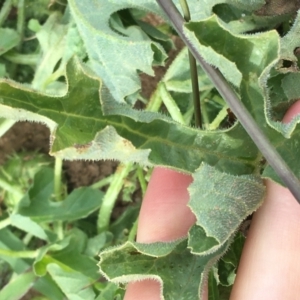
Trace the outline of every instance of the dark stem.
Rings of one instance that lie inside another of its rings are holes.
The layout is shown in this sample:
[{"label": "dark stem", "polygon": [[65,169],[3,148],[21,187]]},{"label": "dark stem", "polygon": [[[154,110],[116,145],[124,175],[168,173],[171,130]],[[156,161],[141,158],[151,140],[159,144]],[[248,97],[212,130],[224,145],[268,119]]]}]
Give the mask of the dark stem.
[{"label": "dark stem", "polygon": [[[190,71],[191,77],[192,89],[194,108],[195,122],[195,126],[202,129],[201,105],[200,107],[200,94],[199,89],[198,76],[196,60],[191,52],[189,51],[188,53],[189,57]],[[190,20],[190,13],[188,5],[186,1],[187,0],[180,0],[180,2],[183,12],[185,21],[189,22]]]},{"label": "dark stem", "polygon": [[199,52],[195,49],[190,41],[186,37],[183,31],[184,24],[184,20],[179,12],[171,0],[156,0],[170,20],[178,33],[200,65],[206,73],[238,119],[261,152],[271,166],[286,185],[299,203],[300,203],[300,182],[273,146],[269,140],[261,130],[236,94],[221,73],[206,63],[201,56]]}]

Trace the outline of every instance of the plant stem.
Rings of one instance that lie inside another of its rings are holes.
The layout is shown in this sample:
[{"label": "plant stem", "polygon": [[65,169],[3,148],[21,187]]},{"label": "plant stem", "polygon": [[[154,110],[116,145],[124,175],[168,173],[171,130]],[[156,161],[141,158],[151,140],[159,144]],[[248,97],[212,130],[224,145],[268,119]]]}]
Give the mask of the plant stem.
[{"label": "plant stem", "polygon": [[112,212],[119,193],[123,187],[124,179],[129,173],[131,170],[133,165],[132,163],[129,163],[125,164],[120,164],[117,169],[112,180],[110,185],[103,199],[103,201],[100,209],[99,212],[97,224],[98,232],[99,233],[106,231],[108,229]]},{"label": "plant stem", "polygon": [[181,124],[185,124],[185,121],[175,101],[167,89],[164,83],[165,82],[160,82],[158,85],[157,89],[160,91],[161,98],[163,99],[163,102],[165,105],[172,118],[172,119]]},{"label": "plant stem", "polygon": [[6,0],[3,5],[0,12],[0,26],[1,28],[6,19],[9,14],[10,10],[11,10],[12,4],[13,1],[11,0]]},{"label": "plant stem", "polygon": [[39,62],[40,56],[36,54],[22,54],[15,52],[10,51],[10,52],[4,54],[3,57],[9,61],[16,64],[29,65],[35,66]]},{"label": "plant stem", "polygon": [[136,236],[137,232],[138,224],[138,217],[133,224],[133,225],[129,233],[128,237],[128,241],[135,241]]},{"label": "plant stem", "polygon": [[186,0],[180,0],[180,4],[183,11],[183,13],[185,21],[189,22],[191,18],[190,13],[190,11]]},{"label": "plant stem", "polygon": [[[54,190],[55,200],[58,201],[62,201],[62,164],[63,162],[61,158],[55,157],[54,176]],[[62,221],[57,221],[52,224],[57,235],[60,240],[63,239],[64,236],[63,223]]]},{"label": "plant stem", "polygon": [[55,157],[54,177],[54,192],[56,201],[61,201],[62,199],[62,187],[61,183],[62,177],[62,159]]},{"label": "plant stem", "polygon": [[228,107],[229,106],[225,105],[218,114],[213,121],[209,124],[208,123],[208,128],[206,129],[211,130],[216,130],[228,114],[227,111]]},{"label": "plant stem", "polygon": [[201,93],[201,105],[202,109],[201,111],[203,119],[203,125],[206,130],[210,123],[210,122],[206,107],[205,103],[207,102],[206,96],[211,92],[211,90],[207,90]]},{"label": "plant stem", "polygon": [[142,167],[140,166],[138,166],[137,171],[138,180],[139,180],[142,192],[143,199],[145,194],[147,188],[147,184],[145,180],[145,176],[144,176]]},{"label": "plant stem", "polygon": [[6,249],[0,249],[0,255],[7,256],[7,257],[22,258],[35,258],[37,257],[39,252],[38,250],[30,251],[14,251]]},{"label": "plant stem", "polygon": [[158,88],[156,88],[156,89],[153,94],[152,94],[146,108],[147,112],[148,111],[156,112],[160,110],[159,109],[162,103],[162,99],[159,92]]},{"label": "plant stem", "polygon": [[171,0],[157,0],[158,3],[169,18],[180,36],[204,70],[226,102],[236,116],[265,158],[281,179],[286,185],[299,203],[300,203],[300,183],[297,177],[293,173],[288,166],[256,123],[252,116],[247,110],[232,88],[221,73],[205,62],[199,53],[185,35],[183,30],[184,26],[184,20],[179,12]]},{"label": "plant stem", "polygon": [[24,193],[16,186],[11,185],[10,183],[0,178],[0,187],[5,190],[17,196],[18,198],[22,198],[24,195]]},{"label": "plant stem", "polygon": [[17,31],[19,34],[21,38],[21,41],[19,47],[18,45],[18,50],[21,50],[22,43],[24,35],[25,15],[25,0],[19,0],[18,3],[17,9],[18,13],[17,22]]},{"label": "plant stem", "polygon": [[0,118],[0,137],[1,137],[14,125],[16,121],[14,120],[2,118]]},{"label": "plant stem", "polygon": [[11,221],[9,217],[5,219],[0,221],[0,230],[4,228],[5,228],[11,224]]},{"label": "plant stem", "polygon": [[113,179],[113,175],[109,175],[111,176],[106,177],[95,183],[91,185],[91,188],[96,189],[100,189],[105,186],[109,184],[111,184],[111,183]]},{"label": "plant stem", "polygon": [[[192,86],[193,100],[194,106],[195,122],[195,126],[201,128],[202,128],[202,120],[201,113],[200,96],[198,78],[197,65],[196,60],[190,50],[188,52],[190,68],[191,80]],[[186,22],[189,22],[191,18],[190,15],[190,11],[186,0],[180,0],[180,4],[182,8],[184,14],[184,18]]]},{"label": "plant stem", "polygon": [[27,246],[28,246],[29,243],[33,237],[33,235],[29,233],[27,233],[23,239],[23,244]]}]

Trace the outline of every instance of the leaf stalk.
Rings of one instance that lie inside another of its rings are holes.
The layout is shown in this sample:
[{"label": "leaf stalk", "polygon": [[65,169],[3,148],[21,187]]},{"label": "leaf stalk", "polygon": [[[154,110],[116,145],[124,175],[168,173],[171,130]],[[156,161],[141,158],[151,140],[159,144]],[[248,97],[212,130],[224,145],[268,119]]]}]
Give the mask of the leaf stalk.
[{"label": "leaf stalk", "polygon": [[[190,50],[188,52],[189,59],[190,69],[192,88],[193,100],[194,106],[195,122],[195,126],[199,128],[202,128],[202,120],[201,113],[200,96],[198,79],[197,64],[196,60]],[[189,22],[191,18],[190,16],[190,12],[187,1],[185,0],[180,0],[180,4],[182,8],[184,16],[185,22]]]},{"label": "leaf stalk", "polygon": [[0,26],[1,28],[6,19],[9,14],[12,7],[13,1],[11,0],[7,0],[3,3],[0,13]]}]

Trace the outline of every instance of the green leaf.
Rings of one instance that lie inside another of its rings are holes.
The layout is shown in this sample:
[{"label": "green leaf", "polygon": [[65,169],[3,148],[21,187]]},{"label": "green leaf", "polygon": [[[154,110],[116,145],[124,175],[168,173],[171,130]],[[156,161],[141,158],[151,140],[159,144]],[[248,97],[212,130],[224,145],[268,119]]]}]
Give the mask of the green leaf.
[{"label": "green leaf", "polygon": [[[120,159],[124,162],[136,162],[146,165],[162,165],[186,172],[193,172],[203,161],[229,173],[236,174],[252,173],[257,167],[258,150],[246,134],[239,124],[229,130],[215,131],[202,131],[181,125],[159,114],[134,110],[127,106],[113,103],[107,90],[101,84],[99,79],[92,77],[76,60],[67,65],[67,73],[69,92],[61,97],[50,96],[31,90],[12,82],[4,81],[0,82],[0,91],[1,115],[6,117],[31,120],[46,123],[52,131],[52,141],[51,154],[67,159]],[[101,101],[108,103],[102,106],[99,101],[99,88],[101,88],[102,96]],[[102,109],[105,106],[105,113],[110,115],[103,116]],[[86,102],[82,105],[83,98]]]},{"label": "green leaf", "polygon": [[68,299],[73,300],[95,300],[95,294],[91,285],[92,281],[86,276],[79,272],[75,272],[72,270],[62,269],[59,265],[55,264],[50,264],[46,267],[49,273],[57,284],[62,290]]},{"label": "green leaf", "polygon": [[103,193],[98,190],[93,189],[89,187],[79,188],[72,191],[63,201],[57,202],[50,200],[53,192],[53,182],[54,174],[52,169],[45,168],[36,174],[33,187],[29,191],[28,196],[21,200],[17,213],[23,216],[30,217],[33,221],[38,222],[71,221],[85,217],[100,207]]},{"label": "green leaf", "polygon": [[88,256],[94,257],[98,255],[101,249],[103,249],[112,239],[112,234],[108,232],[103,232],[93,237],[88,239],[86,247],[84,254]]},{"label": "green leaf", "polygon": [[[184,48],[176,57],[173,62],[167,70],[162,80],[165,84],[168,91],[184,93],[192,93],[192,88],[190,76],[189,62],[188,57],[188,53],[187,48]],[[213,86],[211,82],[206,75],[203,70],[203,69],[198,66],[197,69],[198,73],[199,91],[212,90]]]},{"label": "green leaf", "polygon": [[[232,242],[234,235],[243,219],[244,219],[261,205],[265,192],[265,188],[261,180],[258,176],[250,175],[235,176],[222,173],[204,163],[193,175],[194,181],[189,187],[190,198],[189,205],[196,218],[196,224],[190,229],[188,243],[191,253],[205,257],[208,255],[214,256],[214,262],[227,251],[228,245]],[[214,278],[210,278],[211,299],[219,299],[218,293],[216,287],[216,283]]]},{"label": "green leaf", "polygon": [[[254,35],[241,35],[230,32],[216,16],[214,16],[206,20],[198,22],[190,22],[185,27],[185,33],[202,55],[207,62],[219,68],[228,81],[229,81],[236,87],[241,99],[262,130],[272,142],[279,153],[298,178],[300,178],[300,162],[297,156],[299,149],[299,141],[300,130],[295,128],[300,119],[296,119],[288,125],[284,125],[280,122],[272,120],[270,102],[271,104],[268,86],[268,79],[274,72],[274,68],[278,62],[280,57],[279,37],[276,31],[270,31]],[[280,179],[271,167],[267,166],[263,173],[263,177],[270,178],[278,183],[283,184]],[[290,136],[293,130],[293,136],[289,139],[284,138]]]},{"label": "green leaf", "polygon": [[50,276],[51,275],[47,274],[46,275],[37,279],[34,285],[34,290],[36,290],[47,297],[47,299],[52,300],[64,300],[64,295],[61,291],[57,285]]},{"label": "green leaf", "polygon": [[46,241],[53,239],[55,235],[48,232],[48,235],[45,231],[40,225],[29,218],[18,214],[14,214],[10,215],[11,225],[31,234],[32,235]]},{"label": "green leaf", "polygon": [[122,35],[112,30],[109,25],[109,18],[115,12],[129,7],[152,8],[156,6],[154,1],[144,0],[138,3],[124,0],[120,1],[107,1],[91,2],[86,6],[84,2],[76,0],[69,1],[72,14],[85,45],[89,56],[90,61],[96,74],[101,77],[110,90],[114,97],[119,102],[123,102],[125,97],[133,94],[140,89],[140,83],[137,72],[139,70],[150,75],[155,75],[151,67],[153,60],[153,46],[163,53],[165,52],[159,44],[154,42],[136,26],[131,26],[123,30]]},{"label": "green leaf", "polygon": [[185,32],[206,61],[210,64],[216,66],[230,83],[237,88],[241,95],[241,99],[254,118],[263,129],[266,123],[264,112],[264,103],[261,89],[259,79],[269,68],[271,68],[278,59],[279,49],[279,37],[276,31],[269,31],[264,33],[253,35],[238,35],[227,30],[216,16],[213,16],[205,21],[187,23]]},{"label": "green leaf", "polygon": [[[210,248],[205,252],[211,252],[230,239],[234,234],[243,220],[260,206],[264,198],[265,192],[265,188],[262,181],[259,176],[249,175],[235,176],[222,173],[204,163],[193,175],[193,183],[189,186],[190,200],[188,204],[195,215],[197,220],[196,224],[202,228],[207,236],[214,239],[218,243],[215,245],[211,241]],[[192,248],[194,253],[203,253],[202,244]],[[189,238],[193,241],[193,235]]]},{"label": "green leaf", "polygon": [[234,282],[236,276],[236,272],[241,256],[243,248],[245,241],[245,237],[239,232],[235,237],[232,243],[229,248],[226,252],[224,256],[222,257],[218,263],[218,272],[220,283],[221,285],[226,286],[232,286]]},{"label": "green leaf", "polygon": [[38,276],[43,276],[47,273],[47,269],[49,264],[55,264],[59,265],[62,269],[68,272],[72,272],[75,274],[81,274],[89,279],[91,282],[96,280],[100,277],[97,271],[96,261],[93,258],[83,254],[85,249],[85,246],[87,239],[86,235],[78,229],[73,228],[63,240],[51,245],[47,245],[42,249],[40,251],[39,255],[36,259],[34,264],[34,268],[35,272]]},{"label": "green leaf", "polygon": [[212,269],[209,273],[208,278],[208,300],[220,300],[218,288],[216,279],[215,278],[213,270]]},{"label": "green leaf", "polygon": [[281,38],[281,44],[280,55],[281,59],[287,60],[292,62],[297,63],[298,59],[295,54],[294,50],[298,47],[299,47],[299,43],[300,23],[300,16],[298,13],[297,16],[291,29],[285,36]]},{"label": "green leaf", "polygon": [[101,273],[109,280],[116,283],[126,283],[130,281],[138,281],[144,279],[152,279],[158,281],[162,287],[161,294],[162,299],[195,300],[195,295],[199,295],[203,287],[205,274],[207,270],[220,255],[225,251],[228,246],[227,244],[223,246],[212,255],[208,254],[203,256],[193,255],[187,248],[187,240],[178,240],[170,243],[164,243],[160,242],[151,244],[144,244],[128,242],[121,246],[105,250],[100,255],[100,262],[99,264]]},{"label": "green leaf", "polygon": [[[120,289],[116,284],[112,283],[107,283],[105,287],[101,292],[100,295],[94,300],[108,300],[113,299],[117,300],[122,299],[119,292],[120,292]],[[117,298],[116,299],[116,295],[118,295],[117,297],[119,298]],[[119,296],[121,298],[118,297]]]},{"label": "green leaf", "polygon": [[19,44],[21,39],[20,40],[20,36],[15,30],[8,28],[0,28],[0,38],[1,36],[0,43],[0,55],[1,55],[6,52],[13,48]]},{"label": "green leaf", "polygon": [[7,300],[17,300],[22,299],[22,298],[28,291],[32,286],[33,286],[36,275],[31,272],[27,272],[29,273],[24,273],[19,275],[8,283],[5,287],[1,289],[0,294],[0,299]]},{"label": "green leaf", "polygon": [[68,30],[68,24],[63,24],[61,18],[62,20],[62,15],[59,13],[52,13],[49,17],[45,23],[41,28],[36,34],[36,35],[41,47],[41,57],[36,70],[32,83],[32,87],[36,89],[45,90],[48,84],[54,80],[49,79],[53,72],[59,61],[63,56],[66,49],[66,37]]}]

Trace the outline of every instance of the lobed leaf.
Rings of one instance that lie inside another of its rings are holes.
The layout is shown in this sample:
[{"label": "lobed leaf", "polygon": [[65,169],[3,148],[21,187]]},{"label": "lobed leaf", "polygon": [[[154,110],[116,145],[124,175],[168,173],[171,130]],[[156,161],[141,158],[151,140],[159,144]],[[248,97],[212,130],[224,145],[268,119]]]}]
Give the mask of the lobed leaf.
[{"label": "lobed leaf", "polygon": [[[52,141],[51,154],[66,159],[122,159],[122,161],[132,161],[147,165],[162,165],[186,172],[194,172],[202,161],[233,174],[239,174],[252,173],[257,166],[257,147],[246,136],[244,131],[239,124],[230,130],[216,131],[202,131],[181,125],[167,118],[155,113],[137,111],[125,105],[120,105],[111,101],[106,89],[102,87],[100,79],[95,78],[84,69],[78,61],[74,61],[67,66],[68,91],[63,97],[57,97],[48,95],[29,89],[7,80],[0,81],[0,91],[1,115],[12,118],[25,117],[30,120],[44,122],[52,129]],[[99,87],[102,92],[102,101],[108,102],[105,106],[106,113],[115,115],[103,115],[101,104],[99,100]]]},{"label": "lobed leaf", "polygon": [[99,264],[101,273],[109,280],[116,283],[126,283],[130,281],[139,281],[143,279],[152,279],[158,281],[162,287],[161,292],[161,298],[171,300],[175,299],[182,300],[194,300],[197,294],[199,298],[203,287],[205,275],[208,269],[228,247],[228,244],[224,245],[215,253],[201,256],[193,255],[187,247],[187,240],[178,240],[170,243],[164,243],[144,244],[128,242],[118,247],[105,250],[100,254],[100,262]]},{"label": "lobed leaf", "polygon": [[[190,200],[188,204],[195,215],[197,220],[196,224],[201,227],[209,238],[213,238],[216,243],[216,247],[223,244],[231,238],[237,230],[243,220],[260,206],[264,198],[265,192],[265,188],[262,181],[259,176],[249,175],[235,176],[222,173],[216,169],[204,164],[193,174],[194,181],[188,188],[190,195]],[[202,253],[203,244],[199,244],[199,246],[193,248],[193,252]],[[213,251],[214,247],[213,243],[208,251]],[[195,239],[191,235],[190,239]],[[200,249],[196,249],[200,246]]]},{"label": "lobed leaf", "polygon": [[[154,75],[153,71],[151,67],[153,60],[154,50],[164,53],[163,49],[158,43],[154,43],[151,39],[136,26],[131,26],[128,28],[122,28],[122,34],[113,31],[109,24],[111,15],[119,10],[131,7],[135,7],[145,9],[157,9],[156,1],[145,0],[137,2],[127,0],[117,1],[112,0],[106,1],[90,2],[88,6],[84,1],[72,0],[69,2],[72,14],[85,45],[91,63],[95,72],[105,83],[108,86],[116,101],[123,102],[125,97],[133,94],[140,89],[140,83],[137,70],[139,70],[150,75]],[[161,62],[166,58],[165,53]]]}]

